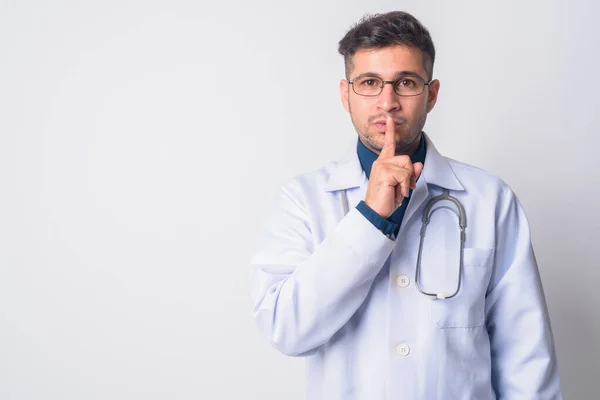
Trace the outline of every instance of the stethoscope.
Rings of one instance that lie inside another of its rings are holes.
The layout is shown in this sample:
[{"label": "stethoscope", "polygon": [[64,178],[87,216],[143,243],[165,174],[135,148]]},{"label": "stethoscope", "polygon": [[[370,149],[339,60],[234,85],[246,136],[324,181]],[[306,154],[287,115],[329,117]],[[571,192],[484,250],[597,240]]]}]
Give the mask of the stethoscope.
[{"label": "stethoscope", "polygon": [[[463,267],[463,256],[465,241],[466,215],[464,207],[459,200],[449,194],[448,190],[444,189],[442,194],[430,199],[425,208],[422,218],[422,225],[420,233],[420,240],[415,273],[415,283],[418,290],[423,294],[433,299],[450,299],[456,296],[460,290]],[[460,258],[458,272],[458,281],[456,289],[453,294],[449,295],[443,292],[435,293],[424,291],[419,284],[420,271],[421,267],[421,256],[426,230],[433,212],[445,207],[438,207],[432,211],[432,207],[438,202],[443,200],[449,200],[455,204],[458,210],[458,222],[460,230]],[[347,193],[344,188],[342,191],[342,203],[345,216],[349,210]]]}]

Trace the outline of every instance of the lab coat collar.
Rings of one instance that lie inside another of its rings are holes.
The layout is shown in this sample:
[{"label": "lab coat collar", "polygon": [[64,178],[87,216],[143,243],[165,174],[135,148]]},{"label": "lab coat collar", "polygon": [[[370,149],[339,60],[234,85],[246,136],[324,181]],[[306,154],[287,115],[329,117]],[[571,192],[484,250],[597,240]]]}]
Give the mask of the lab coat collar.
[{"label": "lab coat collar", "polygon": [[[447,189],[460,191],[465,190],[463,186],[454,173],[447,159],[438,152],[428,135],[424,133],[426,144],[426,156],[423,170],[419,180],[423,179],[428,184],[432,184]],[[326,191],[334,191],[348,189],[362,186],[367,180],[366,176],[361,166],[357,152],[357,142],[353,141],[352,145],[349,147],[344,156],[336,165],[331,173],[326,186]],[[356,140],[359,140],[357,135]]]}]

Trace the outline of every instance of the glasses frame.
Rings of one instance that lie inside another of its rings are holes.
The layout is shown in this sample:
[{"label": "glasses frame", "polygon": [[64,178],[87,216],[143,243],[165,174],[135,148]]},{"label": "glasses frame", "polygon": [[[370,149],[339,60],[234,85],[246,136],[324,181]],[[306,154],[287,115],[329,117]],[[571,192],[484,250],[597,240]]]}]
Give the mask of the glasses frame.
[{"label": "glasses frame", "polygon": [[[377,97],[382,93],[384,88],[386,84],[391,84],[394,92],[399,96],[406,97],[412,97],[421,95],[425,91],[425,87],[429,86],[433,80],[433,79],[427,82],[419,75],[404,75],[392,81],[386,81],[379,77],[374,76],[369,79],[378,79],[382,81],[382,85],[380,87],[380,92],[374,95],[367,95],[356,92],[354,85],[356,78],[353,80],[346,80],[352,86],[353,92],[360,96],[369,97]],[[396,91],[396,87],[395,83],[403,79],[410,78],[415,78],[420,79],[423,83],[423,89],[420,93],[407,95],[405,94],[401,94]]]}]

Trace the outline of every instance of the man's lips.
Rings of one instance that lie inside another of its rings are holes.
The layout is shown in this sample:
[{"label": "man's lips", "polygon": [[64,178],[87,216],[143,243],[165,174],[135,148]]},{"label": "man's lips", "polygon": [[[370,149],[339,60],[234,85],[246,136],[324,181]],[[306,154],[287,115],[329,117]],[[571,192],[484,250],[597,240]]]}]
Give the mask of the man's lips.
[{"label": "man's lips", "polygon": [[[376,121],[373,123],[376,127],[377,129],[385,131],[387,126],[385,119],[380,121]],[[397,126],[401,125],[401,122],[394,121],[394,125]]]}]

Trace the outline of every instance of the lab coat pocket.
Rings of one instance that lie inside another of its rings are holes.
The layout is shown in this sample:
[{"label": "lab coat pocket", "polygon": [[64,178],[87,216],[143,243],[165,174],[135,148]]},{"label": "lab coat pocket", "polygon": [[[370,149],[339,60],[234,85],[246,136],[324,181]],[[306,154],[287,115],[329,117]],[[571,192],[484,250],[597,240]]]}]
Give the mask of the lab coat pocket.
[{"label": "lab coat pocket", "polygon": [[462,280],[459,292],[455,297],[448,299],[439,299],[431,300],[431,317],[440,329],[452,328],[478,328],[484,324],[485,316],[485,296],[492,270],[494,248],[464,248]]}]

